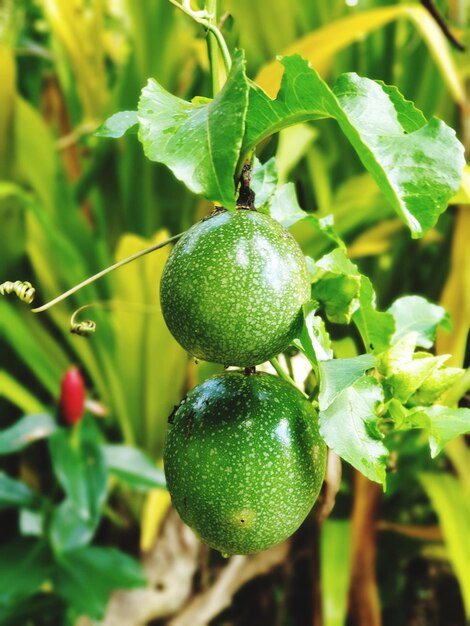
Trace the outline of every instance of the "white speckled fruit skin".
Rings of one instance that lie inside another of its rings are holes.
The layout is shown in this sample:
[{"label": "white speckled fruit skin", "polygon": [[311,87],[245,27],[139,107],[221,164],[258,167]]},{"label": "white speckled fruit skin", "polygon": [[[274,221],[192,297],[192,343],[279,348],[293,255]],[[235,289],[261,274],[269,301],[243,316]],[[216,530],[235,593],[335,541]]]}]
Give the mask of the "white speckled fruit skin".
[{"label": "white speckled fruit skin", "polygon": [[192,390],[171,418],[164,453],[165,472],[168,486],[175,507],[184,521],[209,545],[225,554],[248,554],[261,551],[286,539],[298,528],[313,506],[324,478],[326,462],[326,446],[318,432],[317,413],[297,389],[277,377],[264,373],[248,375],[242,372],[227,372],[207,380]]},{"label": "white speckled fruit skin", "polygon": [[308,272],[304,257],[295,239],[277,222],[268,216],[252,211],[238,210],[234,212],[221,212],[193,226],[178,242],[171,253],[162,274],[160,293],[161,308],[166,322],[172,334],[185,349],[197,358],[222,364],[249,367],[266,361],[286,349],[299,329],[302,304],[310,297],[310,285]]}]

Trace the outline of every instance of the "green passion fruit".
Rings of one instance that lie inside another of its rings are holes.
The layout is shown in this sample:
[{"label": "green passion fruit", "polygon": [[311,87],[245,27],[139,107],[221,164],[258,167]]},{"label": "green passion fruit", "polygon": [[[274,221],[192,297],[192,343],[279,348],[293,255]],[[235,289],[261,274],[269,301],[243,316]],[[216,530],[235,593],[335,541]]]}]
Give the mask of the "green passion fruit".
[{"label": "green passion fruit", "polygon": [[207,544],[225,554],[247,554],[259,552],[286,539],[298,528],[313,506],[324,478],[326,462],[326,446],[319,434],[317,412],[296,388],[276,376],[264,373],[246,374],[239,371],[230,371],[211,378],[194,388],[169,419],[169,428],[164,451],[164,462],[167,484],[175,507],[181,517]]},{"label": "green passion fruit", "polygon": [[296,241],[284,227],[268,216],[254,211],[239,209],[233,212],[223,210],[196,224],[185,233],[172,250],[163,272],[160,287],[160,301],[164,318],[172,334],[185,349],[197,358],[222,364],[249,367],[266,361],[286,349],[299,330],[302,304],[310,297],[310,283],[305,259]]}]

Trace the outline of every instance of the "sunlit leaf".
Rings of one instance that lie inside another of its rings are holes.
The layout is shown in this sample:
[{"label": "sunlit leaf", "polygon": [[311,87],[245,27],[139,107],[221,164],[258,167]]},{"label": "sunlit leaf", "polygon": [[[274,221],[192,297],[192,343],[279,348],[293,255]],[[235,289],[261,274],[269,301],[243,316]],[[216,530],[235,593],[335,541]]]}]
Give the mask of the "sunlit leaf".
[{"label": "sunlit leaf", "polygon": [[409,227],[414,237],[422,236],[436,222],[438,217],[446,208],[448,201],[458,188],[464,163],[463,150],[453,131],[442,122],[434,118],[425,124],[423,115],[394,88],[383,88],[380,84],[352,73],[341,75],[332,91],[307,62],[298,56],[282,58],[284,72],[280,90],[275,100],[271,100],[261,88],[252,83],[246,123],[246,133],[241,155],[246,154],[264,138],[290,125],[305,121],[331,117],[335,119],[362,161],[398,214]]}]

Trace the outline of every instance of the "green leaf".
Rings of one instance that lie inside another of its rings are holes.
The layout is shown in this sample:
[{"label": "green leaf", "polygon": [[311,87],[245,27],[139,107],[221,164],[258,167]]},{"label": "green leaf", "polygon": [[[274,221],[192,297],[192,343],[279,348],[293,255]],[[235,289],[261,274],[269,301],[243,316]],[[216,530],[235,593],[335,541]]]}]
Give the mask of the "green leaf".
[{"label": "green leaf", "polygon": [[425,413],[429,419],[429,428],[431,455],[434,458],[439,454],[447,443],[456,437],[470,432],[470,409],[466,408],[452,408],[439,405],[435,405],[430,407],[420,407],[421,411]]},{"label": "green leaf", "polygon": [[91,518],[84,518],[83,513],[71,498],[67,498],[62,502],[56,506],[53,512],[50,527],[50,542],[56,554],[59,554],[85,546],[92,540],[96,531],[99,520],[98,516]]},{"label": "green leaf", "polygon": [[335,231],[333,227],[333,216],[329,215],[319,218],[312,214],[304,211],[299,205],[294,183],[288,183],[278,188],[270,202],[269,211],[272,218],[280,222],[284,227],[288,228],[303,220],[307,222],[320,233],[326,236],[336,245],[345,249],[344,243]]},{"label": "green leaf", "polygon": [[467,492],[462,484],[454,477],[449,474],[434,474],[429,473],[419,476],[424,488],[427,493],[438,516],[454,571],[460,583],[467,619],[470,619],[470,543],[468,539],[468,531],[470,527],[470,503]]},{"label": "green leaf", "polygon": [[436,357],[433,357],[426,353],[416,353],[413,359],[407,364],[403,364],[398,371],[387,378],[385,385],[389,390],[392,397],[404,403],[408,402],[413,394],[417,391],[434,372],[439,369],[444,362],[449,358],[448,355]]},{"label": "green leaf", "polygon": [[136,448],[124,445],[104,445],[102,449],[108,470],[120,479],[134,487],[147,489],[156,487],[165,488],[166,484],[163,471],[157,468],[152,462],[148,456]]},{"label": "green leaf", "polygon": [[49,550],[44,544],[31,539],[21,538],[0,546],[0,615],[3,606],[17,603],[38,592],[43,584],[50,579],[52,568],[52,561]]},{"label": "green leaf", "polygon": [[38,415],[29,415],[22,418],[12,426],[0,432],[0,455],[5,455],[13,453],[23,449],[36,440],[47,438],[56,430],[57,426],[55,420],[49,415],[43,413]]},{"label": "green leaf", "polygon": [[371,282],[368,277],[362,275],[359,297],[359,307],[354,313],[352,318],[360,333],[366,348],[376,354],[380,353],[386,350],[390,347],[392,337],[395,331],[395,321],[392,314],[385,312],[380,312],[376,310],[376,297]]},{"label": "green leaf", "polygon": [[115,114],[110,117],[98,128],[94,134],[98,137],[109,138],[118,138],[122,137],[126,134],[133,134],[137,133],[138,121],[137,111],[123,111]]},{"label": "green leaf", "polygon": [[54,473],[65,492],[68,500],[72,503],[80,519],[93,525],[98,522],[102,505],[105,500],[108,474],[103,454],[101,448],[96,441],[96,431],[90,418],[84,418],[78,425],[78,432],[76,428],[70,430],[60,429],[49,439],[49,447],[51,455]]},{"label": "green leaf", "polygon": [[361,276],[356,266],[347,258],[344,249],[337,248],[314,263],[312,278],[312,299],[316,300],[322,305],[329,320],[335,323],[348,324],[352,315],[359,305],[358,299],[361,282]]},{"label": "green leaf", "polygon": [[190,190],[230,209],[235,208],[235,196],[234,177],[244,133],[246,112],[248,101],[248,83],[245,75],[243,54],[240,50],[234,55],[232,69],[224,87],[210,104],[195,105],[171,95],[152,79],[142,91],[138,107],[139,129],[139,138],[143,145],[145,155],[151,160],[163,163],[170,168],[176,177],[184,182]]},{"label": "green leaf", "polygon": [[267,203],[276,191],[278,180],[278,172],[275,158],[273,157],[263,164],[255,157],[254,161],[254,165],[251,178],[251,187],[255,195],[255,208],[259,209]]},{"label": "green leaf", "polygon": [[378,357],[378,369],[380,373],[386,377],[388,377],[400,371],[412,361],[414,355],[414,351],[416,346],[417,336],[417,332],[411,332],[400,339],[385,352]]},{"label": "green leaf", "polygon": [[421,236],[436,223],[439,216],[445,209],[449,200],[458,188],[464,163],[463,148],[455,136],[455,132],[435,117],[425,124],[423,116],[393,88],[383,88],[380,84],[352,73],[340,75],[333,92],[306,61],[297,55],[282,58],[284,73],[278,97],[274,101],[257,85],[251,83],[245,138],[242,150],[242,158],[266,137],[293,124],[327,117],[334,118],[356,151],[359,157],[398,214],[409,227],[414,237]]},{"label": "green leaf", "polygon": [[320,384],[319,405],[321,410],[325,410],[337,399],[340,394],[357,381],[363,377],[365,371],[375,366],[375,359],[373,355],[365,354],[353,358],[333,359],[321,362],[319,365],[320,379]]},{"label": "green leaf", "polygon": [[436,337],[437,329],[441,326],[450,332],[451,328],[450,319],[448,314],[443,307],[431,303],[421,296],[406,296],[396,300],[387,311],[395,317],[396,330],[392,341],[395,343],[407,334],[411,332],[417,332],[416,345],[429,349],[433,344]]},{"label": "green leaf", "polygon": [[0,471],[0,509],[4,509],[12,507],[33,507],[39,502],[39,496],[28,486],[24,482],[10,478],[6,473]]},{"label": "green leaf", "polygon": [[320,432],[329,447],[372,481],[385,484],[385,474],[388,452],[382,441],[382,437],[377,428],[376,406],[383,401],[383,391],[379,382],[371,376],[362,376],[336,396],[334,401],[325,410],[320,410]]},{"label": "green leaf", "polygon": [[298,337],[294,342],[305,354],[312,364],[316,365],[320,361],[325,361],[333,359],[333,351],[331,345],[331,341],[323,320],[320,316],[316,315],[316,303],[311,301],[303,305],[303,325],[302,330]]},{"label": "green leaf", "polygon": [[54,586],[57,593],[80,614],[99,620],[104,616],[110,593],[115,590],[138,588],[146,585],[146,579],[138,563],[127,555],[113,548],[91,547],[86,547],[81,549],[63,554],[58,561],[58,571],[54,581]]},{"label": "green leaf", "polygon": [[405,407],[395,398],[388,403],[388,411],[395,423],[395,429],[404,430],[418,428],[428,432],[431,455],[433,459],[441,452],[446,444],[456,437],[470,432],[470,408],[453,408],[441,405],[427,406],[418,406],[410,408]]}]

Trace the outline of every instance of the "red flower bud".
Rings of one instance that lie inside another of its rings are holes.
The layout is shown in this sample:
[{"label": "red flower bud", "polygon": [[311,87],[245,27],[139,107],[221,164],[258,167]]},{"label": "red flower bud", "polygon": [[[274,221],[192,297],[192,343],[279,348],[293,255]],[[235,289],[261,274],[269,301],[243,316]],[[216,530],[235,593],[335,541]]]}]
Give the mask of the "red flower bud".
[{"label": "red flower bud", "polygon": [[60,413],[65,423],[72,425],[80,421],[83,415],[85,407],[85,385],[82,375],[77,367],[71,367],[66,372],[61,382],[61,393],[59,401],[59,407]]}]

